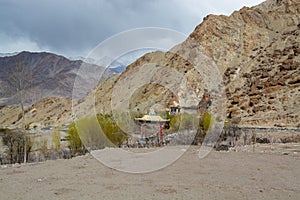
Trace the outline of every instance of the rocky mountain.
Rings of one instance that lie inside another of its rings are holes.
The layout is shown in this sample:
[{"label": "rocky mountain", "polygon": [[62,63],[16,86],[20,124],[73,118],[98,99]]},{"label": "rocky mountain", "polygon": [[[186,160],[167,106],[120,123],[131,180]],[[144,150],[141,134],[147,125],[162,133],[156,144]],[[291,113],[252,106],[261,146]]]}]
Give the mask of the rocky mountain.
[{"label": "rocky mountain", "polygon": [[296,0],[289,0],[281,1],[269,0],[261,4],[252,8],[243,8],[239,11],[234,12],[230,17],[222,16],[208,16],[201,25],[199,25],[189,37],[198,41],[203,45],[207,52],[221,68],[226,86],[228,112],[242,124],[246,125],[283,126],[299,126],[300,102],[300,96],[299,92],[300,84],[300,69],[299,65],[300,59],[299,53],[300,49],[299,43],[300,23],[300,2]]},{"label": "rocky mountain", "polygon": [[[77,74],[77,70],[81,67],[87,68],[85,70],[94,69],[105,71],[102,77],[102,81],[114,75],[114,72],[93,64],[89,64],[79,60],[72,61],[62,56],[51,53],[41,52],[43,53],[22,52],[16,55],[4,57],[0,57],[0,82],[2,86],[14,76],[17,70],[18,65],[26,66],[26,70],[30,72],[30,77],[31,81],[29,91],[25,91],[29,94],[26,98],[27,102],[32,104],[43,98],[51,96],[68,98],[72,97],[72,91],[75,78],[80,78],[87,81],[85,85],[89,86],[89,82],[98,81],[94,79],[86,79],[85,74]],[[12,104],[15,103],[15,94],[10,93],[5,87],[0,87],[0,105]],[[87,94],[90,88],[83,86],[78,94],[76,94],[75,98],[80,98]],[[24,77],[28,79],[29,77]]]},{"label": "rocky mountain", "polygon": [[[169,51],[165,53],[159,51],[146,54],[127,67],[126,71],[113,81],[112,85],[100,84],[95,94],[96,100],[96,108],[98,112],[110,112],[114,109],[122,109],[126,104],[130,110],[139,110],[146,113],[151,107],[159,111],[176,101],[182,106],[193,106],[198,104],[205,90],[213,94],[218,87],[214,87],[214,81],[218,80],[217,76],[221,76],[222,81],[226,95],[225,101],[226,111],[226,116],[243,126],[299,126],[300,102],[300,76],[299,55],[300,47],[299,43],[300,21],[300,2],[296,0],[268,0],[252,8],[245,7],[229,16],[219,15],[208,15],[203,20],[183,43],[176,46]],[[218,73],[214,74],[213,67],[217,68]],[[212,101],[217,101],[218,97],[213,97]],[[200,66],[200,70],[194,66]]]}]

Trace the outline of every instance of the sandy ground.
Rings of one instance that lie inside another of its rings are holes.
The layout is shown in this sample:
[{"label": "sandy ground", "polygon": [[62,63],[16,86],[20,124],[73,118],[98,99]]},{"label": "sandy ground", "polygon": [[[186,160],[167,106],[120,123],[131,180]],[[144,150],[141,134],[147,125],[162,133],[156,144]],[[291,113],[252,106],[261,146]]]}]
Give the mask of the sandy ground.
[{"label": "sandy ground", "polygon": [[211,152],[208,156],[203,159],[199,159],[197,155],[197,147],[191,147],[181,158],[171,165],[161,170],[155,172],[143,174],[131,174],[117,171],[106,167],[90,155],[78,157],[68,160],[47,161],[43,163],[27,164],[28,165],[3,166],[0,170],[0,200],[13,199],[43,200],[58,199],[82,199],[86,200],[93,199],[174,199],[296,199],[300,199],[300,153],[297,153],[300,145],[299,144],[287,149],[295,149],[287,153],[277,152],[272,153],[264,151],[257,147],[255,152],[248,151],[232,152]]}]

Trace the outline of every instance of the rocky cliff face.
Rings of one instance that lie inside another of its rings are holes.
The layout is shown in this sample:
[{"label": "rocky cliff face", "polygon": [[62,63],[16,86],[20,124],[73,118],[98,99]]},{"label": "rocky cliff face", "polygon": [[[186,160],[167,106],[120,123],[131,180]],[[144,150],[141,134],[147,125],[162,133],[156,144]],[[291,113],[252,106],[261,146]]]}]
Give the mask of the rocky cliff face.
[{"label": "rocky cliff face", "polygon": [[300,48],[299,44],[300,22],[299,18],[300,6],[300,1],[288,0],[286,1],[268,1],[256,7],[249,9],[242,9],[241,11],[233,13],[231,17],[238,19],[242,18],[246,25],[243,42],[242,59],[238,64],[229,64],[224,74],[224,80],[226,85],[228,114],[229,112],[243,125],[276,126],[299,126],[300,102],[300,95],[299,91],[300,85],[300,68],[299,64],[300,60],[299,52]]},{"label": "rocky cliff face", "polygon": [[[130,109],[137,109],[146,112],[151,107],[159,109],[165,108],[172,101],[180,102],[181,106],[195,106],[201,99],[204,89],[213,90],[205,80],[205,73],[213,65],[217,66],[219,73],[214,76],[221,76],[225,88],[226,98],[227,116],[233,119],[241,125],[250,126],[299,126],[300,102],[300,71],[299,62],[300,2],[296,0],[267,0],[266,2],[251,8],[245,7],[229,16],[208,15],[186,40],[166,53],[160,52],[149,53],[139,59],[128,67],[126,71],[122,74],[106,92],[106,94],[118,95],[118,100],[112,101],[112,106],[105,107],[107,113],[110,107],[116,108],[127,100]],[[195,69],[194,65],[201,65],[204,72]],[[99,113],[103,111],[102,103],[97,109]],[[175,81],[184,77],[184,83]],[[122,89],[117,90],[118,84],[123,85]],[[148,81],[144,82],[144,78],[151,75]],[[98,90],[96,94],[100,97],[102,92]],[[150,70],[155,68],[155,74]],[[213,75],[208,75],[213,79]]]}]

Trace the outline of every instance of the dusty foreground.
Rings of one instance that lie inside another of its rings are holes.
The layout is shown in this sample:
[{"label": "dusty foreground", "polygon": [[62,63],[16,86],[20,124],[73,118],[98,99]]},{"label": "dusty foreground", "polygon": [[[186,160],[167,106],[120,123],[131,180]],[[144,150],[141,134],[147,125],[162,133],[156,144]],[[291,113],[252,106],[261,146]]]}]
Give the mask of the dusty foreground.
[{"label": "dusty foreground", "polygon": [[144,174],[129,174],[110,169],[104,166],[90,155],[88,155],[67,160],[48,161],[44,163],[32,164],[3,167],[0,170],[0,200],[13,199],[26,199],[30,200],[51,199],[80,199],[84,200],[93,199],[173,199],[296,199],[300,199],[300,153],[289,153],[287,156],[281,153],[241,152],[212,152],[205,158],[200,160],[197,155],[197,147],[192,147],[178,160],[170,166],[161,170],[155,172]]}]

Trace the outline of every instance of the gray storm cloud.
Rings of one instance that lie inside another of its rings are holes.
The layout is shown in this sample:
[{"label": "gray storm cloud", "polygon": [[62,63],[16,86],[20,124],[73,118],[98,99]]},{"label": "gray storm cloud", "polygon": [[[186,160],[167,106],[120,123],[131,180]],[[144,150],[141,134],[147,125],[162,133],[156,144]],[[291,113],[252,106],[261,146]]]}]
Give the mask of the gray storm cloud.
[{"label": "gray storm cloud", "polygon": [[52,51],[66,56],[85,55],[100,42],[113,35],[126,30],[134,28],[147,27],[160,27],[173,29],[188,35],[201,22],[203,17],[210,13],[219,14],[229,14],[233,11],[245,6],[251,6],[262,2],[262,0],[212,0],[208,1],[192,0],[181,1],[179,0],[150,0],[146,1],[134,0],[90,0],[86,1],[74,0],[55,1],[47,0],[26,0],[22,1],[16,0],[0,0],[0,53],[26,50],[31,51]]}]

